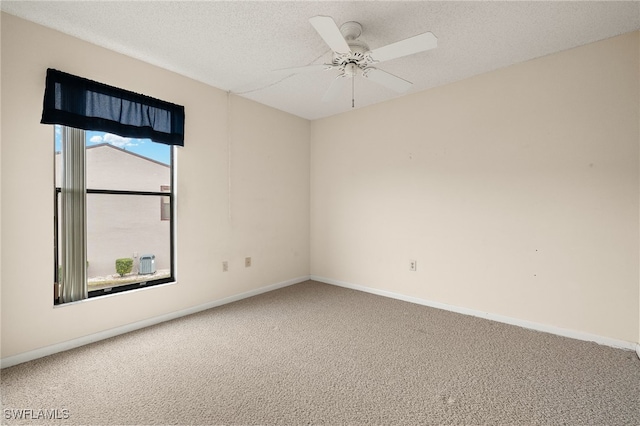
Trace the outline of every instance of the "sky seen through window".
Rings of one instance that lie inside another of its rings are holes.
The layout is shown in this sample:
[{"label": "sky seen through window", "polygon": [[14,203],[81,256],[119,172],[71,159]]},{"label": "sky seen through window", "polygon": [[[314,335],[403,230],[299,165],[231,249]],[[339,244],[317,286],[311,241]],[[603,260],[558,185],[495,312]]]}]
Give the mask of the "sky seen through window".
[{"label": "sky seen through window", "polygon": [[[139,139],[124,137],[105,132],[93,131],[86,131],[86,145],[89,146],[107,143],[117,147],[168,165],[170,164],[170,156],[171,146],[154,142],[149,139]],[[55,149],[58,153],[61,149],[62,130],[60,126],[55,125]]]}]

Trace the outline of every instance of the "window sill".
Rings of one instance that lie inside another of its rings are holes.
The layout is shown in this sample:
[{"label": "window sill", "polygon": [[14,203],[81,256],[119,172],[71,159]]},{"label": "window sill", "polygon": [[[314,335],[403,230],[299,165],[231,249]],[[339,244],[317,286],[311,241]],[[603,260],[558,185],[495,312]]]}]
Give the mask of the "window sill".
[{"label": "window sill", "polygon": [[111,297],[114,297],[149,290],[167,286],[171,286],[178,283],[176,279],[172,281],[148,286],[140,286],[139,288],[135,288],[111,293],[110,292],[106,292],[103,294],[90,297],[80,300],[71,302],[55,304],[52,306],[55,308],[65,307],[68,306],[86,303],[95,300],[99,300]]}]

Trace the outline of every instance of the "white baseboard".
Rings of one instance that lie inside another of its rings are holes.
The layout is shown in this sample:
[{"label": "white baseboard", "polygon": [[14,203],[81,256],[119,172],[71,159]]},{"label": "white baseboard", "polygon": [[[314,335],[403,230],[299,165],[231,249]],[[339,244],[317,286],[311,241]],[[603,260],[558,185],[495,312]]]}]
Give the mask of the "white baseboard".
[{"label": "white baseboard", "polygon": [[583,332],[576,331],[534,322],[476,310],[423,299],[392,292],[344,282],[319,276],[311,275],[310,279],[316,281],[360,291],[431,307],[482,318],[530,329],[584,341],[591,341],[602,345],[636,351],[640,358],[640,344],[610,338]]},{"label": "white baseboard", "polygon": [[310,276],[303,276],[249,291],[189,308],[125,325],[74,339],[1,359],[0,362],[0,368],[5,368],[60,352],[65,351],[136,330],[171,320],[230,303],[309,280]]}]

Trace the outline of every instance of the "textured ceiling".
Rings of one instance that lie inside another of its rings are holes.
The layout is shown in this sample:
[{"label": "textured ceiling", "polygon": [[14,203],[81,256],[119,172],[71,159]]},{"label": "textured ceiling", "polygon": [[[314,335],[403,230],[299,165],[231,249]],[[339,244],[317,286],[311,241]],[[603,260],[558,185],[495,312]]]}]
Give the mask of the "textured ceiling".
[{"label": "textured ceiling", "polygon": [[[413,93],[549,54],[640,29],[640,3],[634,1],[620,2],[494,2],[414,1],[410,2],[346,1],[339,2],[149,1],[5,1],[0,1],[0,8],[6,12],[173,71],[219,88],[308,119],[325,117],[351,109],[351,86],[330,103],[320,100],[338,71],[323,71],[286,76],[270,73],[277,69],[330,62],[332,53],[307,20],[316,15],[332,16],[338,25],[348,21],[359,21],[363,27],[362,39],[373,49],[429,30],[439,39],[437,49],[381,63],[376,67],[415,83],[407,93]],[[360,76],[355,81],[355,108],[384,101],[400,95]]]}]

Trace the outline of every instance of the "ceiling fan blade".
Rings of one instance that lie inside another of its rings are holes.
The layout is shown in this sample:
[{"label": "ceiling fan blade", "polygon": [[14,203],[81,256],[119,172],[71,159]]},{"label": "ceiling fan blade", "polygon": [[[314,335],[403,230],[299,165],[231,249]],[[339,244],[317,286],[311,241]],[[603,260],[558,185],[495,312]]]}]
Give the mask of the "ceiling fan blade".
[{"label": "ceiling fan blade", "polygon": [[321,71],[336,68],[336,66],[332,64],[316,64],[312,65],[297,67],[287,68],[274,70],[271,72],[279,75],[283,75],[303,73]]},{"label": "ceiling fan blade", "polygon": [[377,62],[385,61],[413,54],[432,49],[437,47],[437,39],[430,31],[422,34],[384,46],[373,50],[369,52],[370,57]]},{"label": "ceiling fan blade", "polygon": [[326,43],[334,52],[343,53],[349,53],[350,49],[347,43],[335,22],[331,17],[318,15],[309,19],[309,21]]},{"label": "ceiling fan blade", "polygon": [[363,73],[363,76],[368,79],[380,84],[397,92],[400,93],[406,92],[412,85],[412,83],[401,78],[384,71],[374,68],[366,68]]},{"label": "ceiling fan blade", "polygon": [[349,79],[343,76],[337,76],[332,82],[322,99],[323,102],[329,102],[335,99],[340,93],[346,84]]}]

